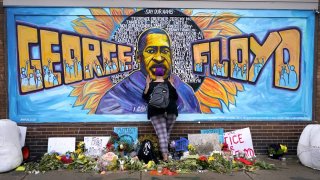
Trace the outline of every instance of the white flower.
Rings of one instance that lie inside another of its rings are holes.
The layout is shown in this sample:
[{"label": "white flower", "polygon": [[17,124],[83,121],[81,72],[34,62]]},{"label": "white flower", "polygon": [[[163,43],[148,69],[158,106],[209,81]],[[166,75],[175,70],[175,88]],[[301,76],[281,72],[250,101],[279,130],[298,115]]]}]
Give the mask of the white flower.
[{"label": "white flower", "polygon": [[217,154],[221,155],[222,154],[221,151],[215,151],[217,150],[213,151],[212,152],[210,155],[211,156],[215,154]]}]

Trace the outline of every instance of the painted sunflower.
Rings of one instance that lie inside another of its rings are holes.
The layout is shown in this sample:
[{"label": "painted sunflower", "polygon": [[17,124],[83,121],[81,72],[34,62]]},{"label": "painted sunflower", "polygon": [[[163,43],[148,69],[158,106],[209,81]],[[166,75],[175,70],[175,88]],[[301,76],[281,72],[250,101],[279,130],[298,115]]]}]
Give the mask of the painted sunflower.
[{"label": "painted sunflower", "polygon": [[[127,17],[142,9],[130,8],[109,8],[109,12],[102,8],[89,8],[92,15],[92,17],[80,16],[72,22],[73,27],[76,32],[80,34],[93,36],[104,39],[110,39],[113,32]],[[235,105],[238,91],[244,91],[243,85],[239,83],[210,77],[205,77],[199,88],[195,92],[202,113],[212,113],[212,108],[217,108],[223,111],[223,102],[228,109],[230,104]],[[191,17],[193,20],[201,30],[205,38],[205,39],[216,38],[222,38],[222,55],[225,57],[227,53],[227,38],[231,36],[243,34],[234,24],[239,20],[239,15],[227,12],[219,14],[205,13],[198,13],[194,14],[192,9],[184,9],[182,12],[186,15]],[[111,80],[108,76],[104,78],[94,79],[90,81],[78,83],[72,87],[74,88],[70,94],[72,96],[77,97],[74,106],[83,106],[83,108],[89,110],[89,114],[94,114],[102,97],[113,85]]]}]

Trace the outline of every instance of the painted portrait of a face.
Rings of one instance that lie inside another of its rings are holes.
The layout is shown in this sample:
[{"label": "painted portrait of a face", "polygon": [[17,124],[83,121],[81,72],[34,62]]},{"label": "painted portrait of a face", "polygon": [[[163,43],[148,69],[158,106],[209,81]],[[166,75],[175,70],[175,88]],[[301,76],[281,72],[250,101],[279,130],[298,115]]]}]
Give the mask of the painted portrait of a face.
[{"label": "painted portrait of a face", "polygon": [[165,72],[164,78],[167,78],[170,73],[170,71],[172,63],[170,44],[170,40],[167,34],[164,30],[153,28],[155,29],[150,29],[141,34],[141,35],[138,42],[139,42],[138,47],[138,57],[141,63],[141,71],[147,75],[150,75],[151,79],[155,79],[155,70],[158,66],[159,67],[163,68]]}]

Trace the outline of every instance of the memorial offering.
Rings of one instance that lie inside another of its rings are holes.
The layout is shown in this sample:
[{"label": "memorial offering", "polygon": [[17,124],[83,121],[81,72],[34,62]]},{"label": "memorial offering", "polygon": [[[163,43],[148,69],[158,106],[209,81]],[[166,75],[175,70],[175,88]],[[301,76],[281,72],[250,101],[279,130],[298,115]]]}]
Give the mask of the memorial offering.
[{"label": "memorial offering", "polygon": [[50,153],[57,152],[55,153],[61,154],[65,154],[67,152],[71,152],[75,151],[75,141],[76,141],[75,137],[51,137],[49,138],[48,139],[48,148],[47,152]]},{"label": "memorial offering", "polygon": [[209,154],[213,151],[222,149],[220,147],[218,134],[188,134],[188,136],[189,144],[193,145],[198,150],[196,151],[200,154]]},{"label": "memorial offering", "polygon": [[95,157],[101,156],[106,147],[106,145],[108,142],[110,138],[111,137],[84,137],[85,148],[86,150],[86,155],[90,156]]},{"label": "memorial offering", "polygon": [[206,134],[215,133],[219,135],[219,142],[222,143],[224,142],[224,129],[222,128],[219,128],[215,129],[204,129],[200,130],[201,134]]},{"label": "memorial offering", "polygon": [[224,133],[224,142],[229,145],[230,150],[234,153],[232,154],[235,155],[244,152],[246,156],[246,157],[250,158],[255,156],[254,149],[253,147],[251,134],[249,128],[243,128],[245,129],[241,129],[229,132]]},{"label": "memorial offering", "polygon": [[[194,143],[196,137],[200,139],[200,143],[194,145],[190,144],[188,146],[188,151],[184,151],[184,157],[180,159],[171,159],[167,162],[163,162],[158,154],[151,152],[153,151],[151,144],[156,141],[151,138],[148,141],[148,137],[154,137],[150,135],[138,138],[144,141],[138,142],[141,146],[132,152],[143,154],[148,151],[147,155],[152,155],[149,159],[144,156],[133,156],[123,155],[121,148],[111,148],[107,151],[103,151],[102,155],[92,158],[88,153],[84,142],[79,142],[75,151],[69,151],[62,154],[52,151],[44,155],[39,162],[30,162],[24,164],[25,171],[29,173],[43,173],[50,170],[67,169],[77,170],[81,172],[97,172],[101,174],[107,174],[107,172],[119,171],[150,171],[150,175],[174,175],[180,173],[197,172],[201,172],[205,170],[221,173],[229,173],[233,171],[253,171],[257,169],[275,169],[275,166],[264,162],[254,158],[249,158],[244,155],[237,157],[233,156],[229,147],[226,143],[222,147],[217,150],[208,141],[214,140],[218,144],[218,134],[203,134],[199,135],[191,136],[190,141]],[[105,146],[112,145],[118,141],[118,137],[115,133],[110,136],[109,142]],[[208,149],[201,147],[201,143],[213,150],[208,154],[201,154],[201,152]],[[91,139],[91,142],[97,140],[98,139]],[[87,138],[86,142],[90,142]],[[101,142],[103,146],[104,141]],[[200,147],[201,150],[196,149]]]}]

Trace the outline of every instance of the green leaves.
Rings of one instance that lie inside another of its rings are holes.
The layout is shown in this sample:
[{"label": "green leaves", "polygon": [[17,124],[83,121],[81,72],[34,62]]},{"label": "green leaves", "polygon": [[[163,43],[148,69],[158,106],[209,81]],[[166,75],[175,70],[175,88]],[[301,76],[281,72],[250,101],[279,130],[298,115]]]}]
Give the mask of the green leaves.
[{"label": "green leaves", "polygon": [[263,161],[258,161],[254,163],[254,166],[261,168],[259,169],[271,170],[275,170],[276,168],[274,164],[270,164]]},{"label": "green leaves", "polygon": [[[266,162],[257,160],[247,160],[253,162],[248,165],[236,159],[236,161],[231,157],[228,158],[221,154],[214,154],[210,157],[202,156],[199,157],[197,154],[195,159],[194,157],[195,155],[189,155],[187,159],[181,160],[172,160],[167,163],[163,162],[160,164],[156,164],[152,162],[145,164],[136,157],[132,158],[128,157],[119,159],[115,158],[109,162],[105,161],[97,160],[83,154],[84,153],[79,154],[72,152],[65,155],[60,156],[56,153],[50,154],[45,154],[39,162],[30,162],[25,164],[26,172],[33,173],[45,172],[51,170],[65,169],[78,170],[81,172],[104,171],[115,171],[119,170],[120,165],[120,161],[122,162],[125,170],[133,171],[150,170],[155,170],[159,166],[167,168],[171,171],[175,172],[184,173],[194,172],[200,170],[206,170],[213,171],[219,173],[229,173],[233,171],[246,171],[251,172],[258,169],[271,170],[277,169],[274,164],[270,164]],[[68,156],[68,158],[72,159],[71,163],[63,163],[61,159],[65,156]]]},{"label": "green leaves", "polygon": [[27,163],[25,164],[27,173],[28,172],[37,171],[43,172],[51,170],[56,170],[61,168],[64,166],[62,162],[58,159],[56,158],[57,154],[55,153],[52,154],[46,154],[41,158],[40,162],[33,162]]},{"label": "green leaves", "polygon": [[[74,160],[72,163],[68,164],[63,164],[61,160],[60,159],[61,157],[56,153],[52,153],[54,154],[46,154],[41,158],[40,162],[30,162],[25,164],[26,168],[26,172],[36,172],[34,171],[45,172],[50,170],[67,169],[77,169],[82,172],[90,172],[95,170],[96,165],[96,161],[93,159],[87,156],[81,156],[75,153],[71,153],[70,157]],[[80,157],[82,158],[77,158]]]}]

